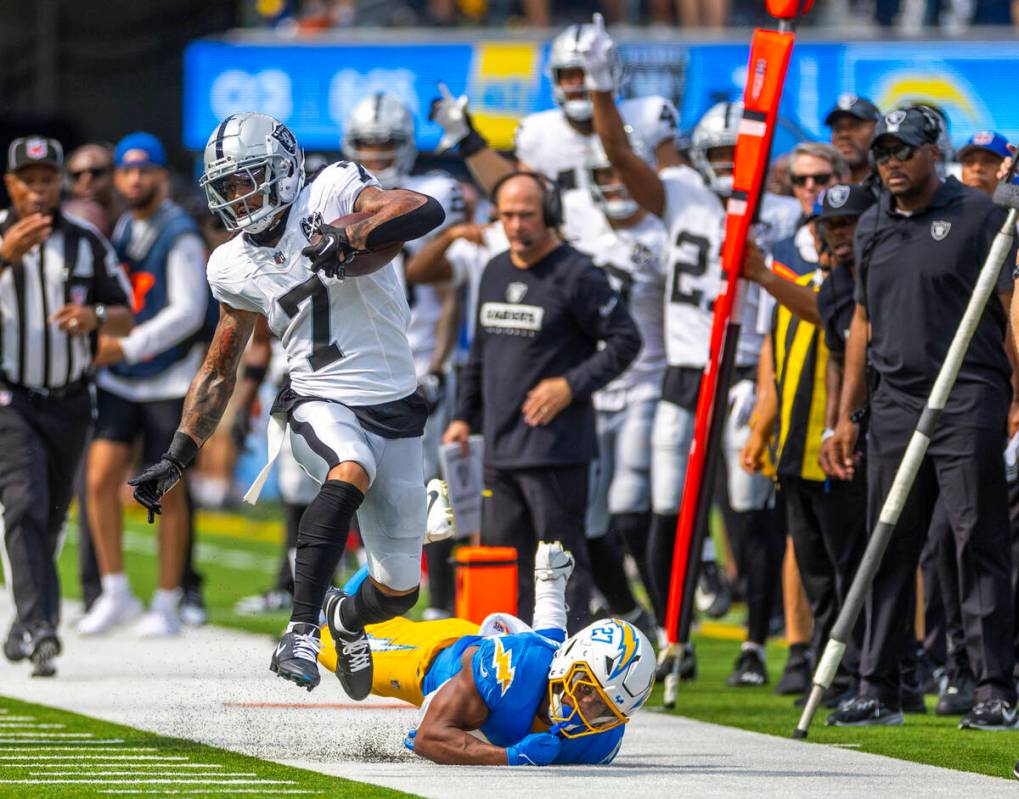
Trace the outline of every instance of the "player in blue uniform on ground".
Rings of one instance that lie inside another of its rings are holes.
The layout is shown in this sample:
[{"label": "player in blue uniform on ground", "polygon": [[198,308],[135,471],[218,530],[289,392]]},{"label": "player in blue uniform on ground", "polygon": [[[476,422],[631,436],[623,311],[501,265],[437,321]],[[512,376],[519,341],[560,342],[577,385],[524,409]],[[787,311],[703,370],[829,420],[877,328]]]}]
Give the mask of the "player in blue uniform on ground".
[{"label": "player in blue uniform on ground", "polygon": [[[536,555],[534,629],[508,614],[493,614],[480,626],[459,618],[421,623],[399,618],[368,627],[374,664],[373,695],[400,698],[422,708],[420,724],[407,735],[406,745],[417,754],[441,764],[479,765],[609,764],[618,753],[627,720],[644,704],[654,683],[655,657],[650,642],[634,625],[619,619],[603,619],[566,639],[565,587],[573,568],[573,557],[558,543],[542,542]],[[322,625],[321,663],[334,670],[337,656],[327,623]]]}]

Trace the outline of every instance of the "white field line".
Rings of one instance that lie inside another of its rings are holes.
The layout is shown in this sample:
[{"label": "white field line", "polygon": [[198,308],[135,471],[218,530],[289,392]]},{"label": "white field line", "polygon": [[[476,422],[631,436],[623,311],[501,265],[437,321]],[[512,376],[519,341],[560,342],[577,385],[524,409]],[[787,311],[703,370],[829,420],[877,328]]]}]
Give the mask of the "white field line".
[{"label": "white field line", "polygon": [[196,775],[191,779],[166,779],[162,778],[154,779],[123,779],[95,780],[84,777],[80,779],[0,779],[0,784],[29,785],[44,784],[114,785],[121,784],[144,784],[219,785],[241,786],[248,785],[295,785],[297,781],[283,780],[245,779],[241,780],[208,779]]},{"label": "white field line", "polygon": [[[175,776],[170,772],[163,773],[155,772],[148,772],[143,774],[133,771],[90,771],[85,775],[78,771],[30,772],[27,776],[32,777],[85,776],[91,777],[108,776],[143,776],[162,777]],[[257,772],[217,772],[210,776],[226,778],[257,777]],[[197,779],[206,775],[185,775]]]},{"label": "white field line", "polygon": [[51,737],[52,738],[78,738],[82,739],[95,737],[93,733],[45,733],[23,732],[14,732],[8,733],[4,732],[0,732],[4,736],[11,738]]},{"label": "white field line", "polygon": [[18,721],[33,721],[37,718],[33,716],[22,716],[16,715],[12,716],[8,715],[0,718],[0,725],[5,725],[9,722]]},{"label": "white field line", "polygon": [[4,734],[6,730],[18,728],[31,729],[62,729],[66,725],[58,723],[38,723],[26,722],[12,723],[0,722],[0,734]]},{"label": "white field line", "polygon": [[[246,571],[256,571],[266,573],[275,573],[279,567],[278,560],[272,556],[259,555],[242,550],[199,542],[196,546],[196,559],[200,562],[213,562],[226,567]],[[157,555],[157,541],[155,537],[125,531],[123,538],[123,546],[125,550],[154,556]]]},{"label": "white field line", "polygon": [[0,747],[0,753],[18,753],[44,751],[49,752],[80,752],[84,751],[93,752],[103,751],[122,752],[158,752],[158,747],[131,747],[109,746],[92,746],[92,744],[103,742],[89,742],[88,750],[83,750],[80,744],[74,745],[34,746],[16,746]]},{"label": "white field line", "polygon": [[35,739],[22,739],[11,737],[0,737],[0,744],[74,744],[80,747],[85,746],[116,743],[124,743],[124,739],[108,739],[82,740],[70,741],[65,739],[52,737]]},{"label": "white field line", "polygon": [[[224,789],[177,790],[153,789],[110,789],[98,790],[97,793],[108,795],[136,795],[140,794],[147,795],[157,794],[161,796],[170,795],[185,795],[189,796],[201,794],[228,794],[232,795],[247,794],[257,794],[266,795],[265,791],[257,789],[236,788],[228,790]],[[277,789],[272,790],[272,795],[321,795],[321,791],[316,791],[301,789]]]},{"label": "white field line", "polygon": [[[142,763],[132,762],[112,762],[101,761],[88,763],[87,766],[94,768],[104,767],[115,768],[150,769],[162,768],[207,770],[224,768],[223,764],[200,764],[169,762],[162,761]],[[40,769],[81,767],[87,764],[77,763],[52,763],[42,764],[32,763],[5,764],[2,768],[15,769]]]},{"label": "white field line", "polygon": [[[131,755],[119,756],[103,754],[89,754],[85,755],[60,755],[58,759],[65,760],[126,760],[149,761],[156,760],[185,762],[190,759],[186,756],[138,755]],[[7,755],[0,757],[0,762],[7,761],[44,760],[52,761],[54,756],[46,755]]]}]

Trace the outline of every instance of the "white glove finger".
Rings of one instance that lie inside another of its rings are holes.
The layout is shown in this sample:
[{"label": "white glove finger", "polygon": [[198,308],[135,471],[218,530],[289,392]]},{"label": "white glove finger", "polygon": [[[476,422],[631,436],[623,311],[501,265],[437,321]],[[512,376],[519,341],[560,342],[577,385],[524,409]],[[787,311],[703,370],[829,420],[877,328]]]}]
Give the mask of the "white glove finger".
[{"label": "white glove finger", "polygon": [[454,97],[447,86],[444,82],[440,81],[438,84],[438,88],[441,95],[444,100],[451,102],[455,101]]},{"label": "white glove finger", "polygon": [[605,27],[604,18],[601,13],[595,12],[592,18],[592,22],[596,29],[600,32],[605,32]]}]

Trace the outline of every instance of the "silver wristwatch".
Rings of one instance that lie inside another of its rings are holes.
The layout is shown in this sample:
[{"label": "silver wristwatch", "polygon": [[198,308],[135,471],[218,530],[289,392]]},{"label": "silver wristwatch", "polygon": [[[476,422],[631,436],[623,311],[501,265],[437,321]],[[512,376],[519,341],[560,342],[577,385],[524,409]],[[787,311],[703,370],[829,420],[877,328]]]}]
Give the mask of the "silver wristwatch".
[{"label": "silver wristwatch", "polygon": [[96,319],[96,325],[97,329],[101,328],[105,323],[107,315],[107,309],[104,303],[96,303],[93,307]]}]

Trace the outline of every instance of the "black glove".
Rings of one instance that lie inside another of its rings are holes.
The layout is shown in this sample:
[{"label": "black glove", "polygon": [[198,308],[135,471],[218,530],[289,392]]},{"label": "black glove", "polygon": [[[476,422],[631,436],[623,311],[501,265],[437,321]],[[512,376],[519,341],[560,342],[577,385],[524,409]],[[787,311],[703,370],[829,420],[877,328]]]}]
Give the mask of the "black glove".
[{"label": "black glove", "polygon": [[199,446],[186,434],[179,431],[174,434],[173,440],[167,452],[162,455],[160,461],[134,478],[128,480],[128,484],[135,487],[133,498],[148,510],[148,523],[153,524],[156,515],[161,514],[161,497],[175,485],[183,476],[184,471],[195,461]]},{"label": "black glove", "polygon": [[316,243],[308,245],[302,249],[302,255],[312,260],[311,269],[316,272],[322,271],[326,276],[342,279],[345,275],[345,265],[351,262],[358,251],[351,246],[344,229],[323,223],[319,228],[320,238]]}]

